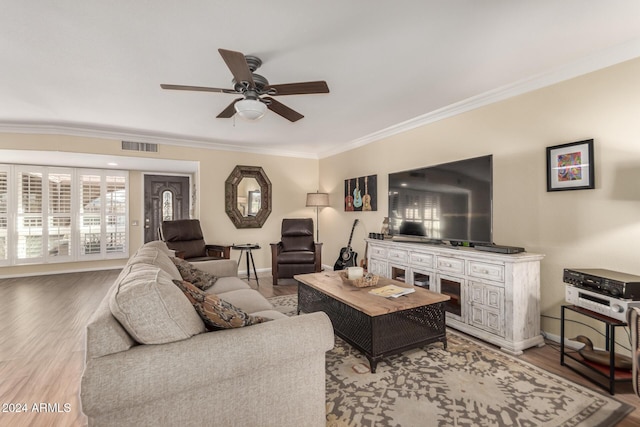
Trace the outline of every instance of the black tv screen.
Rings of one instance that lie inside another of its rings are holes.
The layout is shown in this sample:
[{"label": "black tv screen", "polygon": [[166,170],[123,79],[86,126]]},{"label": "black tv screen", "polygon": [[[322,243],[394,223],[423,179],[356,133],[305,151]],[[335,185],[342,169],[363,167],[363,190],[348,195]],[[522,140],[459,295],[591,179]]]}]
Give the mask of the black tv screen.
[{"label": "black tv screen", "polygon": [[409,237],[416,240],[480,243],[492,243],[492,154],[423,168],[389,174],[389,227],[391,235]]}]

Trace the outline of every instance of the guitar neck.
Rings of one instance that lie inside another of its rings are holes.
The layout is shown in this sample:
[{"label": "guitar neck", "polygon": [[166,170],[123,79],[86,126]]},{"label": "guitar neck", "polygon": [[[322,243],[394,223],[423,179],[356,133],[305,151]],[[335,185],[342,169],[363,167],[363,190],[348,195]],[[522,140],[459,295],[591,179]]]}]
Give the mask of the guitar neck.
[{"label": "guitar neck", "polygon": [[352,239],[356,224],[357,224],[358,220],[356,219],[353,224],[349,239],[347,247],[349,247],[350,249],[351,245]]}]

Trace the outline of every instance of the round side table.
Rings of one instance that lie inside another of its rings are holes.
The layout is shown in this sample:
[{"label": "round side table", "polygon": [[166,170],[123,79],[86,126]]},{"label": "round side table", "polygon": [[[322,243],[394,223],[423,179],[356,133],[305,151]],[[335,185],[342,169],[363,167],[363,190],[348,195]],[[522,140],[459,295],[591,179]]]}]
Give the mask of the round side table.
[{"label": "round side table", "polygon": [[238,265],[240,265],[243,253],[246,254],[246,263],[247,281],[250,281],[251,279],[250,275],[249,260],[251,260],[251,264],[253,268],[254,275],[256,283],[259,288],[259,283],[254,261],[252,253],[252,250],[260,249],[260,246],[257,244],[238,244],[240,245],[233,244],[232,249],[236,250],[240,250],[240,255],[238,259]]}]

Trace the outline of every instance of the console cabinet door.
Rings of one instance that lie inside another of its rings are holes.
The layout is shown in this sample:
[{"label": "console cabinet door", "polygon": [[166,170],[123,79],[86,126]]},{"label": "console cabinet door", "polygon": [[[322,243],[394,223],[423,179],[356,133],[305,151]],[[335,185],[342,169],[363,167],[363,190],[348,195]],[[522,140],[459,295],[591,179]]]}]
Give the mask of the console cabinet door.
[{"label": "console cabinet door", "polygon": [[389,277],[388,266],[387,262],[379,259],[373,258],[369,258],[368,265],[368,272],[380,276],[385,277]]},{"label": "console cabinet door", "polygon": [[450,300],[445,302],[445,310],[448,319],[450,317],[461,322],[465,322],[466,310],[465,304],[462,302],[466,300],[465,289],[465,278],[449,275],[437,274],[437,285],[434,291],[449,296]]},{"label": "console cabinet door", "polygon": [[407,266],[403,265],[399,265],[389,261],[389,269],[390,273],[388,277],[394,280],[400,281],[401,282],[408,283],[409,277],[409,270]]},{"label": "console cabinet door", "polygon": [[504,287],[496,286],[469,281],[467,294],[468,296],[468,323],[473,326],[495,334],[502,337],[505,337],[504,312]]},{"label": "console cabinet door", "polygon": [[429,290],[433,292],[438,292],[436,288],[435,277],[435,273],[432,271],[424,269],[418,269],[412,268],[410,275],[412,279],[411,283],[415,286],[419,286]]}]

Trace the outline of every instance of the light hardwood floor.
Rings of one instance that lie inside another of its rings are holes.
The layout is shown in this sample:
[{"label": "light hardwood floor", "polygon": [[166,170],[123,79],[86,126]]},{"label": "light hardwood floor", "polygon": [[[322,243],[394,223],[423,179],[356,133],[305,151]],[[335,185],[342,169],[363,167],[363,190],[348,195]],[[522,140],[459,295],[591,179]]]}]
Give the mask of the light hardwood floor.
[{"label": "light hardwood floor", "polygon": [[[26,405],[27,412],[17,413],[0,412],[0,426],[86,426],[86,417],[82,414],[78,394],[83,365],[84,341],[84,325],[119,273],[115,270],[93,272],[64,274],[0,280],[0,403],[4,409],[17,409],[6,405],[17,404],[21,410]],[[602,389],[559,365],[559,352],[555,346],[547,345],[541,348],[528,349],[521,358],[535,365],[588,387],[604,393]],[[297,293],[297,287],[294,281],[284,281],[276,287],[272,286],[270,276],[260,276],[260,292],[267,297]],[[617,385],[615,398],[635,406],[640,405],[640,399],[634,394],[630,384]],[[636,410],[617,426],[628,427],[640,425],[640,411]],[[255,288],[255,279],[249,283]]]}]

